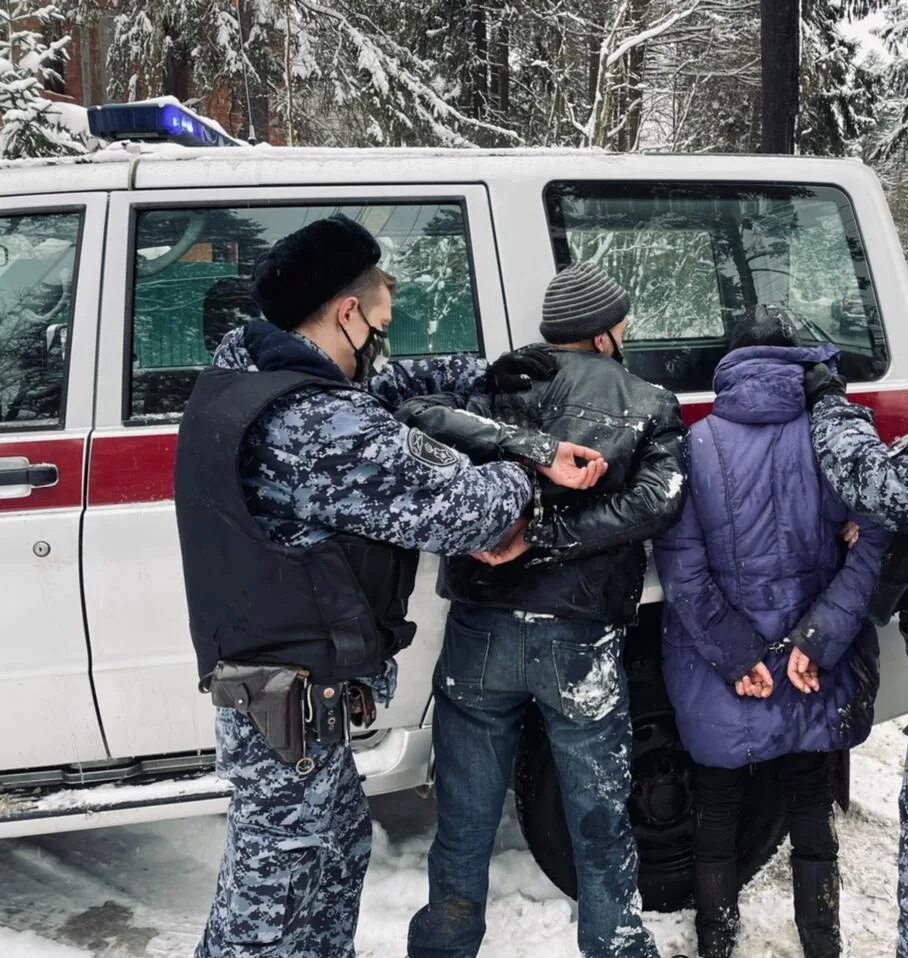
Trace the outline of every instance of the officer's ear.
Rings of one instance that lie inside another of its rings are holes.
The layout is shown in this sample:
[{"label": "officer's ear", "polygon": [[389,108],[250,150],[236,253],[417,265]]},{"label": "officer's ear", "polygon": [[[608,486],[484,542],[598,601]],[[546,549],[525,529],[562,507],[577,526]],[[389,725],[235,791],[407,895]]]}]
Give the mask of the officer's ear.
[{"label": "officer's ear", "polygon": [[336,301],[336,305],[333,310],[338,322],[345,328],[349,325],[358,314],[357,308],[359,304],[359,300],[354,296],[345,296]]}]

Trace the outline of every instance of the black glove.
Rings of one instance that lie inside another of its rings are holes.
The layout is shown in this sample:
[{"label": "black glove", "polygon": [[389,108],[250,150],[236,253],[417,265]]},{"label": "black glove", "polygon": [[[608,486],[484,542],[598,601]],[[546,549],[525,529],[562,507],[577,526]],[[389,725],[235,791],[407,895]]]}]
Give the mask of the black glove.
[{"label": "black glove", "polygon": [[551,353],[543,347],[533,346],[504,354],[491,364],[487,372],[486,391],[490,393],[509,393],[528,390],[532,386],[534,381],[544,381],[551,380],[557,372],[557,364]]},{"label": "black glove", "polygon": [[838,395],[844,398],[845,394],[846,380],[840,375],[833,372],[825,363],[818,363],[805,371],[804,383],[807,409],[811,412],[819,400],[829,395]]}]

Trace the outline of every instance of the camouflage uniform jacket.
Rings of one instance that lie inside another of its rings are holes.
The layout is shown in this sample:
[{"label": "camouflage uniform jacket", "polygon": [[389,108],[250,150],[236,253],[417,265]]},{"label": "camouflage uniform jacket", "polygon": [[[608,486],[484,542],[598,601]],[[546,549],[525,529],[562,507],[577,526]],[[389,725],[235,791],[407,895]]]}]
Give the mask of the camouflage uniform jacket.
[{"label": "camouflage uniform jacket", "polygon": [[[485,361],[459,356],[392,363],[363,390],[308,387],[271,405],[248,432],[239,466],[250,512],[277,543],[303,548],[342,532],[414,549],[443,554],[467,554],[495,546],[531,500],[531,483],[523,467],[509,461],[474,467],[468,457],[395,420],[388,409],[416,395],[440,391],[467,392],[484,386]],[[258,320],[225,336],[213,360],[221,368],[252,372],[289,368],[331,380],[344,378],[332,360],[309,340]],[[387,699],[393,692],[394,664],[388,668],[388,688],[376,690]]]},{"label": "camouflage uniform jacket", "polygon": [[811,415],[813,448],[821,470],[842,500],[856,511],[868,516],[890,531],[908,532],[908,456],[904,451],[904,441],[888,448],[880,439],[875,428],[872,412],[866,407],[850,403],[844,398],[835,395],[822,398],[816,405]]}]

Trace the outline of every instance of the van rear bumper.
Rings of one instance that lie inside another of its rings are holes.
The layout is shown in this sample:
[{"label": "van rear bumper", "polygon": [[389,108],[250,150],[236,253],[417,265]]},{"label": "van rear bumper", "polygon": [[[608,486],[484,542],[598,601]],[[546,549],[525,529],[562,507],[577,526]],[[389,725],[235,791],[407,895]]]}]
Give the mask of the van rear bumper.
[{"label": "van rear bumper", "polygon": [[[208,771],[188,776],[163,778],[139,784],[109,784],[37,792],[33,789],[0,793],[0,838],[11,838],[65,831],[81,830],[221,813],[226,811],[232,792],[232,786]],[[377,795],[419,786],[429,781],[431,754],[431,728],[407,728],[391,730],[372,747],[360,747],[355,750],[356,765],[364,777],[363,787],[367,795]]]}]

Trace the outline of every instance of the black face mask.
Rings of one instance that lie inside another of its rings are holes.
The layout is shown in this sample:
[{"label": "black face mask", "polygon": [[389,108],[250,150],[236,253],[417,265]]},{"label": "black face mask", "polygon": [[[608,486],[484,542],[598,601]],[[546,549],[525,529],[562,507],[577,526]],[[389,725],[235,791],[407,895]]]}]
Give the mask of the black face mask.
[{"label": "black face mask", "polygon": [[605,331],[612,344],[613,348],[612,358],[616,360],[620,364],[624,364],[624,355],[622,350],[615,339],[610,329]]},{"label": "black face mask", "polygon": [[371,325],[361,307],[357,305],[359,311],[370,331],[364,343],[359,347],[355,347],[346,330],[342,327],[345,336],[353,349],[356,360],[356,364],[352,381],[362,383],[381,371],[390,359],[390,346],[387,332]]}]

